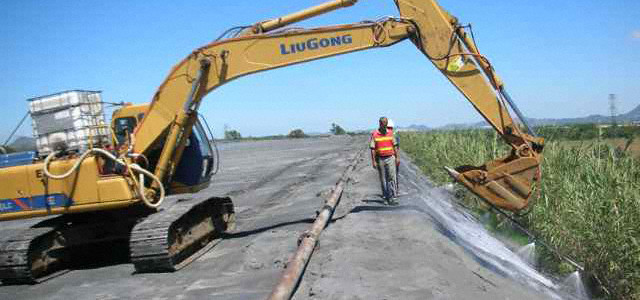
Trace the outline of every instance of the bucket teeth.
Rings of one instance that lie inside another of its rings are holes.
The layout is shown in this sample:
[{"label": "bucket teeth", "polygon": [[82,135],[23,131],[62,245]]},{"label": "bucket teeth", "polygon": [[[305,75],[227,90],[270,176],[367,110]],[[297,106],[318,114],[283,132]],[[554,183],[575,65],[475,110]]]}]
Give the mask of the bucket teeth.
[{"label": "bucket teeth", "polygon": [[459,173],[453,169],[449,167],[445,166],[444,168],[449,174],[453,179],[458,180],[460,173]]},{"label": "bucket teeth", "polygon": [[539,163],[538,159],[531,157],[517,158],[509,157],[506,159],[492,161],[480,167],[467,166],[463,166],[455,168],[443,167],[451,177],[464,186],[476,195],[492,205],[500,208],[515,212],[525,209],[528,205],[533,183],[537,180],[537,171],[539,171]]}]

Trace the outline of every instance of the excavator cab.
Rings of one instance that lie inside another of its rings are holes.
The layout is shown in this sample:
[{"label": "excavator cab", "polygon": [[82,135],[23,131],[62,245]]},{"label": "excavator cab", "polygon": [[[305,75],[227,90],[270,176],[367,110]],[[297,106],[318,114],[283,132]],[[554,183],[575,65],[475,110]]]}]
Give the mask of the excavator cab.
[{"label": "excavator cab", "polygon": [[[186,141],[182,155],[175,169],[169,188],[169,194],[191,193],[199,191],[208,186],[215,170],[215,163],[217,163],[217,158],[210,141],[213,141],[210,128],[206,126],[207,122],[203,119],[199,117],[194,124],[193,129]],[[144,118],[149,107],[149,104],[135,105],[127,104],[113,113],[111,128],[113,134],[112,139],[116,149],[126,149],[134,138],[133,135]],[[164,147],[164,143],[159,143],[155,150],[150,151],[144,162],[151,171],[156,167],[160,154],[160,150]]]},{"label": "excavator cab", "polygon": [[138,122],[135,117],[122,117],[115,120],[113,125],[114,145],[123,145],[127,140],[128,136],[132,133]]},{"label": "excavator cab", "polygon": [[180,162],[177,166],[170,189],[171,193],[180,193],[195,192],[208,186],[214,171],[214,161],[218,161],[214,155],[215,153],[211,145],[212,137],[207,133],[210,133],[199,119],[194,125],[194,129],[186,143]]},{"label": "excavator cab", "polygon": [[130,135],[134,134],[134,131],[138,125],[143,119],[149,108],[149,104],[133,105],[129,103],[125,103],[124,106],[114,111],[112,115],[111,129],[112,135],[112,142],[116,149],[129,141]]}]

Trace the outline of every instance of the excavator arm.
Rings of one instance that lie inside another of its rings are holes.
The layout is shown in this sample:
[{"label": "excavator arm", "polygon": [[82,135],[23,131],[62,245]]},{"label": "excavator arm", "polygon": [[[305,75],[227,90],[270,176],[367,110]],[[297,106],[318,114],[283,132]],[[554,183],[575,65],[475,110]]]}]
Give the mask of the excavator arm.
[{"label": "excavator arm", "polygon": [[[410,20],[417,29],[410,39],[434,65],[471,103],[474,107],[512,149],[507,157],[488,162],[481,166],[461,166],[454,169],[445,168],[453,178],[462,183],[474,193],[492,205],[512,211],[519,211],[527,207],[532,194],[533,184],[539,180],[544,140],[536,136],[532,128],[526,124],[526,120],[507,92],[502,81],[497,75],[489,60],[480,53],[471,35],[465,31],[466,26],[459,24],[457,19],[440,7],[434,0],[396,0],[396,4],[403,19]],[[512,118],[507,107],[514,111],[528,132],[523,133],[520,124],[516,124]]]},{"label": "excavator arm", "polygon": [[135,133],[137,139],[133,149],[137,153],[146,153],[151,150],[158,144],[164,144],[155,172],[159,178],[167,178],[178,163],[181,156],[181,149],[195,119],[197,109],[205,95],[219,86],[244,75],[332,56],[378,47],[390,46],[407,38],[414,26],[409,22],[390,18],[382,21],[304,30],[289,30],[273,33],[253,34],[236,38],[218,41],[197,49],[175,67],[157,91],[147,114]]},{"label": "excavator arm", "polygon": [[152,151],[161,151],[154,174],[167,183],[178,164],[191,129],[196,119],[197,110],[204,96],[219,86],[234,79],[245,75],[313,60],[372,48],[389,46],[408,38],[434,65],[472,104],[475,108],[513,149],[508,157],[490,162],[480,167],[464,166],[448,170],[451,175],[483,199],[498,207],[517,212],[526,207],[531,194],[533,184],[538,178],[543,140],[523,132],[519,125],[514,122],[507,108],[507,103],[519,114],[505,90],[488,59],[480,54],[475,44],[456,19],[441,8],[434,0],[395,0],[402,17],[385,19],[375,22],[364,22],[355,24],[308,29],[275,30],[294,22],[338,8],[353,5],[357,0],[336,0],[317,7],[277,19],[259,23],[245,30],[237,37],[214,42],[197,49],[175,66],[155,94],[148,112],[140,126],[136,129],[134,149],[136,153],[148,154]]}]

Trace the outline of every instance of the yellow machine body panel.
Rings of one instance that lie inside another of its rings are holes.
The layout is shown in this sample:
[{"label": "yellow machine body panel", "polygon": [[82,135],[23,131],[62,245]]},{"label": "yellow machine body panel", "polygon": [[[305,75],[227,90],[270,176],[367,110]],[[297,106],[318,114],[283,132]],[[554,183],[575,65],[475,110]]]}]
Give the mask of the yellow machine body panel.
[{"label": "yellow machine body panel", "polygon": [[114,111],[112,115],[112,120],[123,117],[128,117],[132,116],[139,120],[141,120],[147,112],[149,108],[148,102],[143,104],[138,104],[134,105],[130,104],[126,104],[122,107]]},{"label": "yellow machine body panel", "polygon": [[[0,190],[0,220],[4,220],[55,214],[80,212],[98,209],[109,209],[127,206],[137,201],[137,200],[126,177],[119,175],[101,175],[99,171],[102,166],[97,157],[90,157],[84,160],[75,174],[64,179],[54,179],[48,178],[43,174],[43,162],[34,164],[0,169],[0,178],[3,178],[3,186]],[[54,174],[60,174],[69,170],[76,161],[75,159],[63,159],[52,162],[49,169]]]}]

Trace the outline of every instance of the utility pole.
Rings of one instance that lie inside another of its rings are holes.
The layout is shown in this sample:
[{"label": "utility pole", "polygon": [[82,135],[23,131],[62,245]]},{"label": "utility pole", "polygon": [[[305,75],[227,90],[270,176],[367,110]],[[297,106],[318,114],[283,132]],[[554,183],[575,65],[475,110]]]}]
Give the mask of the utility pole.
[{"label": "utility pole", "polygon": [[616,127],[617,125],[616,118],[617,114],[616,103],[616,94],[609,94],[609,106],[611,118],[611,123],[612,127]]}]

